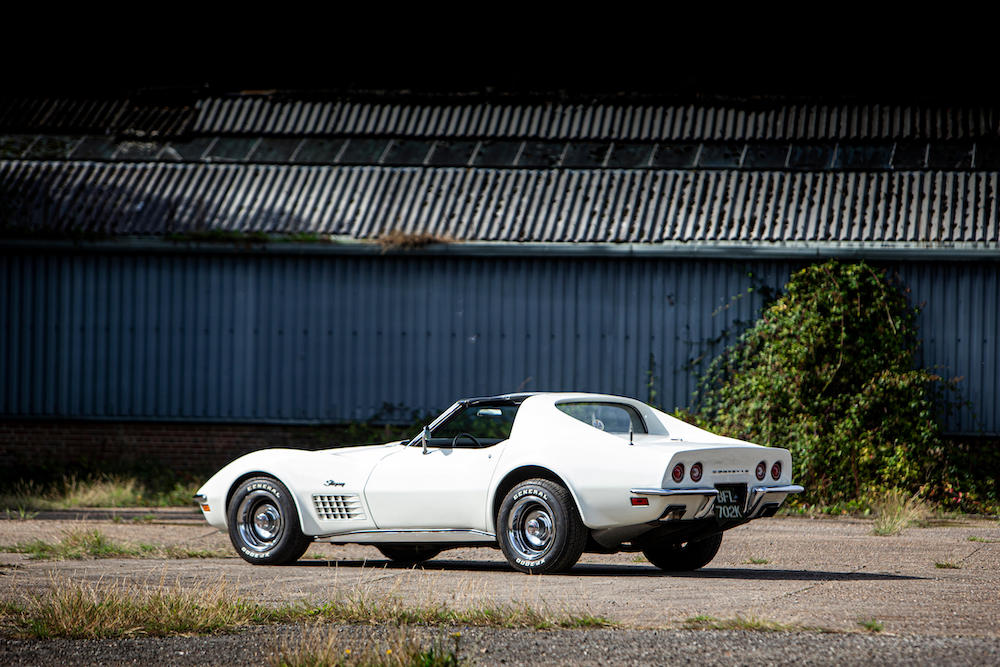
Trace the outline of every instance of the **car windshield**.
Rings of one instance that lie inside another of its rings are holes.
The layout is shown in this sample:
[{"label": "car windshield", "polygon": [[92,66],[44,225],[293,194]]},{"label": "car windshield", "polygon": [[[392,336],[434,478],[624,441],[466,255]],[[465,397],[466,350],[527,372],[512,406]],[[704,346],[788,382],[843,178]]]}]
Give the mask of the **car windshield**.
[{"label": "car windshield", "polygon": [[498,441],[509,438],[518,406],[512,405],[473,405],[460,410],[445,422],[433,430],[431,434],[432,438],[454,438],[463,434],[471,435],[478,439],[494,440]]},{"label": "car windshield", "polygon": [[[518,404],[506,403],[480,403],[462,407],[431,431],[427,446],[432,447],[454,446],[467,448],[491,446],[509,438],[518,408]],[[420,435],[404,443],[408,445],[418,445],[421,441]]]},{"label": "car windshield", "polygon": [[629,432],[630,425],[634,433],[648,433],[644,422],[636,409],[628,405],[616,403],[590,402],[563,402],[556,405],[559,410],[570,416],[595,428],[602,431],[621,434]]}]

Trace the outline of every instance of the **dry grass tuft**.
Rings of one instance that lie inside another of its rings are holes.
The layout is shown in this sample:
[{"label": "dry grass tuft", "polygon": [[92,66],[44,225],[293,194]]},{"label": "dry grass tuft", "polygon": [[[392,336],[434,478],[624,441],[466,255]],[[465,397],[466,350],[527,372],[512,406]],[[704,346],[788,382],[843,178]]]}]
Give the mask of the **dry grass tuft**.
[{"label": "dry grass tuft", "polygon": [[191,498],[197,487],[195,484],[174,484],[173,488],[154,492],[136,478],[125,476],[109,476],[82,479],[74,476],[68,476],[46,487],[35,482],[21,480],[0,493],[0,508],[16,509],[20,513],[36,510],[61,510],[82,507],[101,507],[190,506]]},{"label": "dry grass tuft", "polygon": [[275,667],[319,667],[323,666],[356,667],[404,667],[414,665],[425,667],[452,667],[471,663],[460,656],[460,632],[454,632],[449,635],[452,647],[446,647],[447,642],[440,636],[428,644],[419,642],[410,636],[406,629],[400,629],[382,641],[373,641],[360,646],[340,638],[336,630],[314,626],[293,640],[283,640],[280,649],[269,656],[269,664]]},{"label": "dry grass tuft", "polygon": [[218,550],[192,549],[175,545],[158,545],[146,543],[127,544],[114,541],[97,529],[72,529],[64,531],[60,542],[52,543],[38,539],[7,546],[0,546],[0,551],[27,554],[31,559],[42,560],[76,560],[88,558],[166,558],[175,559],[232,557],[231,552]]},{"label": "dry grass tuft", "polygon": [[906,492],[901,490],[889,490],[878,496],[872,503],[876,516],[872,531],[873,535],[886,536],[897,535],[910,526],[926,519],[931,513],[929,505],[916,494],[910,495]]},{"label": "dry grass tuft", "polygon": [[33,638],[112,638],[137,635],[162,636],[181,634],[205,634],[228,631],[250,624],[295,623],[301,622],[441,626],[465,625],[510,628],[590,628],[615,626],[611,620],[587,614],[553,613],[523,604],[509,604],[484,601],[471,608],[454,609],[442,604],[408,604],[396,596],[376,596],[361,592],[319,605],[307,602],[270,607],[239,598],[222,580],[191,591],[175,586],[142,587],[132,584],[80,584],[64,580],[53,580],[48,592],[25,595],[21,600],[0,604],[0,624],[10,628],[16,635]]},{"label": "dry grass tuft", "polygon": [[164,636],[183,634],[210,634],[264,621],[267,617],[267,610],[261,606],[241,600],[226,585],[224,580],[190,591],[175,587],[141,587],[124,583],[95,585],[82,585],[63,580],[54,580],[45,594],[28,595],[19,601],[7,601],[0,609],[0,621],[18,636],[42,639],[51,638],[116,638],[139,635]]}]

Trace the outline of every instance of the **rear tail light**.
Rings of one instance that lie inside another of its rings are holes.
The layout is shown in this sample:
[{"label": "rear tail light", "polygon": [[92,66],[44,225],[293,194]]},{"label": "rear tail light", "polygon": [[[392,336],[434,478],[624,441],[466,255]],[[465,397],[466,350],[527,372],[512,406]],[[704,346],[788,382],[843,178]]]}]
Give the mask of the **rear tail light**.
[{"label": "rear tail light", "polygon": [[648,498],[642,497],[631,497],[631,506],[648,506],[649,504]]},{"label": "rear tail light", "polygon": [[692,465],[690,471],[690,477],[693,482],[698,482],[701,480],[703,471],[702,464],[699,462]]},{"label": "rear tail light", "polygon": [[758,480],[764,480],[766,473],[767,467],[765,462],[762,461],[757,464],[755,473]]},{"label": "rear tail light", "polygon": [[777,480],[780,478],[782,470],[782,466],[779,460],[773,464],[771,468],[771,475],[772,479]]},{"label": "rear tail light", "polygon": [[682,463],[677,463],[674,467],[672,471],[672,478],[675,483],[679,483],[683,480],[685,467]]}]

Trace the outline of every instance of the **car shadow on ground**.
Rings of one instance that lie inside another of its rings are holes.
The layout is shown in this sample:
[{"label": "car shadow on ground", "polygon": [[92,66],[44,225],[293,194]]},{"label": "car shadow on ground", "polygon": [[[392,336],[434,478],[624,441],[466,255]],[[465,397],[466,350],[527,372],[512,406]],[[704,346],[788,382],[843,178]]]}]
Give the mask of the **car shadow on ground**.
[{"label": "car shadow on ground", "polygon": [[[821,570],[745,568],[704,568],[689,572],[666,572],[647,564],[606,564],[584,563],[575,565],[569,572],[550,576],[593,576],[670,577],[680,578],[797,581],[860,581],[921,580],[927,578],[917,576],[872,572],[848,571],[836,572]],[[431,571],[516,572],[504,561],[430,560],[415,566],[377,558],[367,560],[304,560],[297,562],[296,566],[311,566],[349,568],[373,568],[407,570],[412,569]]]}]

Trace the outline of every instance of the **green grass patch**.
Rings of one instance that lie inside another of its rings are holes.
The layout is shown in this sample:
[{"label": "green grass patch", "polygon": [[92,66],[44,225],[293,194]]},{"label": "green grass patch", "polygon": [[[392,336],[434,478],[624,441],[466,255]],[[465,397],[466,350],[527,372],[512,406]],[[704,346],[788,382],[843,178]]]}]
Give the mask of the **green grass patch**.
[{"label": "green grass patch", "polygon": [[129,544],[116,542],[97,529],[89,530],[68,530],[63,532],[63,537],[55,543],[38,539],[7,546],[0,546],[0,550],[15,553],[27,554],[31,559],[42,560],[68,560],[114,558],[169,558],[173,559],[196,558],[215,558],[232,556],[228,551],[195,549],[173,545],[158,545],[146,543]]},{"label": "green grass patch", "polygon": [[123,583],[106,585],[87,585],[55,579],[47,592],[24,595],[21,599],[3,602],[0,606],[0,624],[17,636],[29,638],[113,638],[133,636],[166,636],[182,634],[208,634],[232,631],[244,626],[279,623],[336,623],[447,626],[462,625],[507,628],[592,628],[613,627],[616,623],[606,618],[581,613],[557,613],[525,604],[482,601],[469,608],[455,609],[441,603],[413,604],[393,596],[374,597],[360,592],[321,604],[306,602],[270,607],[238,597],[224,582],[203,585],[192,591],[174,587],[144,588]]},{"label": "green grass patch", "polygon": [[617,624],[606,618],[588,614],[556,613],[524,603],[482,602],[466,608],[454,608],[441,603],[413,604],[396,597],[388,596],[378,598],[357,594],[319,605],[308,604],[275,610],[278,622],[294,622],[301,618],[313,618],[333,622],[360,623],[389,623],[399,625],[418,625],[433,626],[466,625],[485,627],[549,629],[556,628],[596,628],[613,627]]},{"label": "green grass patch", "polygon": [[873,633],[881,633],[884,629],[884,624],[876,619],[872,618],[872,619],[859,619],[857,624],[867,631]]},{"label": "green grass patch", "polygon": [[746,617],[738,616],[734,618],[722,619],[707,615],[699,615],[685,619],[684,624],[685,629],[708,630],[732,630],[762,632],[795,632],[810,631],[829,632],[828,630],[783,623],[766,619],[751,615]]},{"label": "green grass patch", "polygon": [[939,569],[961,569],[961,565],[948,561],[944,561],[942,562],[935,562],[935,567]]},{"label": "green grass patch", "polygon": [[1000,543],[1000,540],[984,538],[979,536],[969,536],[967,540],[972,542],[987,543]]},{"label": "green grass patch", "polygon": [[9,520],[27,521],[33,519],[37,516],[38,512],[29,511],[24,505],[13,508],[4,509],[5,517]]},{"label": "green grass patch", "polygon": [[746,564],[765,565],[771,562],[769,559],[764,558],[750,557],[743,563]]}]

